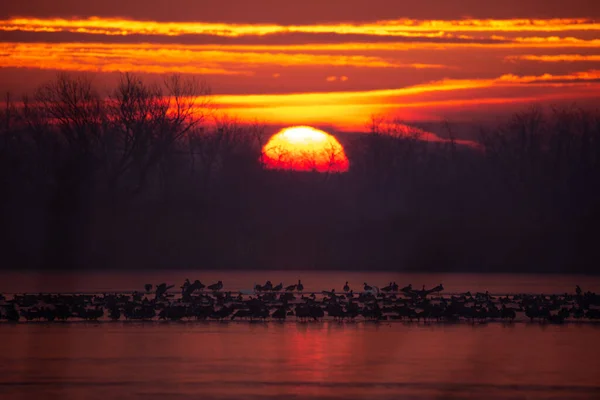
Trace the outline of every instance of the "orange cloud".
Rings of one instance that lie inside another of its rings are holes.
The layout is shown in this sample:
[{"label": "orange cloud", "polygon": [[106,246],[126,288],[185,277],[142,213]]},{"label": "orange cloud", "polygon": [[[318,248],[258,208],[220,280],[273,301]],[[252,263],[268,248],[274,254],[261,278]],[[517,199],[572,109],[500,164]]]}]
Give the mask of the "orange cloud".
[{"label": "orange cloud", "polygon": [[510,74],[505,74],[493,79],[446,79],[397,89],[312,93],[272,94],[250,95],[222,95],[217,97],[219,103],[231,106],[247,104],[263,107],[270,107],[278,105],[285,106],[302,106],[318,104],[330,106],[348,104],[384,104],[387,99],[424,94],[422,93],[453,91],[471,89],[478,89],[503,86],[508,87],[534,83],[569,85],[569,81],[575,83],[584,83],[600,79],[600,70],[589,70],[591,71],[577,72],[572,74],[560,75],[545,74],[536,76],[521,76]]},{"label": "orange cloud", "polygon": [[337,66],[375,68],[444,68],[440,64],[418,64],[404,63],[379,57],[358,55],[290,53],[272,52],[234,51],[207,49],[201,46],[193,46],[146,44],[142,46],[129,44],[73,43],[48,44],[44,43],[0,43],[0,50],[4,56],[0,60],[0,66],[9,67],[22,67],[65,70],[110,72],[114,71],[169,72],[209,74],[252,75],[251,68],[267,65],[290,66]]},{"label": "orange cloud", "polygon": [[313,52],[334,51],[358,51],[362,52],[381,51],[402,51],[427,49],[428,50],[439,50],[473,48],[489,48],[504,49],[527,48],[600,48],[600,39],[585,39],[573,37],[559,37],[555,36],[545,37],[518,37],[510,38],[496,35],[489,37],[497,41],[481,43],[465,41],[451,42],[412,42],[408,41],[400,42],[377,42],[375,37],[372,42],[358,42],[346,41],[342,43],[318,43],[296,44],[260,44],[194,45],[208,49],[219,49],[226,48],[231,51],[243,50],[248,51],[309,51]]},{"label": "orange cloud", "polygon": [[328,76],[326,79],[326,81],[331,82],[333,82],[337,80],[344,82],[348,80],[349,78],[346,76],[338,76],[340,77],[334,76]]},{"label": "orange cloud", "polygon": [[378,36],[400,36],[409,37],[415,34],[427,37],[443,37],[449,33],[466,32],[550,32],[575,31],[600,31],[600,25],[588,19],[515,19],[499,20],[491,19],[437,20],[422,20],[406,19],[377,21],[373,23],[296,25],[258,24],[238,24],[191,22],[165,22],[130,20],[126,19],[90,17],[86,19],[71,19],[55,18],[51,19],[29,18],[13,18],[0,21],[0,30],[8,31],[15,30],[38,32],[72,32],[107,35],[130,35],[134,34],[174,36],[196,34],[235,37],[251,35],[256,36],[291,33],[321,33],[356,34]]},{"label": "orange cloud", "polygon": [[[243,119],[256,118],[274,123],[290,124],[305,123],[315,124],[328,123],[347,129],[363,128],[365,122],[372,114],[390,113],[400,110],[409,109],[427,113],[430,118],[438,107],[450,108],[488,104],[493,105],[521,102],[531,102],[544,99],[561,99],[593,96],[595,92],[587,91],[590,87],[594,90],[600,89],[600,85],[594,82],[600,79],[600,71],[592,70],[564,75],[519,76],[510,74],[503,75],[493,79],[447,79],[403,88],[382,90],[281,94],[249,95],[223,95],[215,97],[215,103],[220,104],[222,110],[236,115]],[[493,97],[489,94],[491,89],[507,87],[526,90],[517,95]],[[425,101],[418,99],[424,94],[435,94],[439,97],[440,93],[450,93],[450,99]],[[536,84],[536,88],[545,87],[555,91],[541,95],[531,94],[531,84]],[[584,87],[584,91],[563,92],[565,87],[578,87]],[[467,99],[462,99],[452,93],[471,91]]]},{"label": "orange cloud", "polygon": [[594,81],[600,79],[600,70],[591,70],[589,71],[577,72],[565,75],[559,75],[545,74],[538,76],[519,76],[512,74],[507,74],[503,75],[496,80],[496,82],[526,83],[547,82],[584,81]]},{"label": "orange cloud", "polygon": [[[182,51],[173,51],[157,48],[152,51],[137,50],[135,46],[117,46],[100,44],[77,44],[73,45],[0,43],[0,51],[3,55],[0,59],[0,67],[15,67],[60,70],[100,72],[130,71],[152,73],[177,73],[223,75],[252,75],[251,71],[227,68],[219,63],[210,61],[202,62],[189,62],[194,60]],[[209,56],[203,55],[204,59],[208,60]]]},{"label": "orange cloud", "polygon": [[510,61],[523,60],[527,61],[550,62],[584,62],[591,61],[596,62],[600,61],[600,55],[591,55],[569,54],[560,54],[558,55],[518,55],[506,56],[505,59]]},{"label": "orange cloud", "polygon": [[[600,24],[588,19],[509,19],[415,20],[405,19],[368,22],[301,25],[139,21],[116,18],[59,19],[14,18],[0,21],[0,31],[53,32],[69,32],[60,37],[94,38],[92,43],[81,42],[37,43],[0,42],[0,66],[35,69],[103,72],[126,71],[149,73],[182,73],[211,75],[216,90],[264,93],[273,90],[288,93],[253,95],[232,94],[217,97],[214,102],[244,118],[256,118],[287,123],[305,123],[362,124],[369,114],[400,107],[413,110],[431,110],[437,107],[459,107],[477,103],[492,104],[549,96],[573,97],[587,88],[596,86],[600,76],[598,68],[570,73],[559,62],[598,62],[600,45]],[[197,40],[183,35],[208,35],[213,44],[148,43],[124,43],[138,40],[162,42]],[[526,66],[528,75],[518,75],[514,64],[498,62],[503,61],[532,61],[546,64]],[[338,86],[355,89],[343,92],[318,92]],[[39,37],[42,42],[46,35],[22,34],[28,39]],[[370,90],[389,87],[390,82],[398,82],[399,88]],[[141,35],[118,40],[114,36]],[[325,38],[333,43],[311,43]],[[311,37],[310,44],[297,41]],[[4,37],[20,37],[16,32]],[[309,93],[289,93],[299,89]],[[10,73],[16,75],[25,73],[18,70]]]}]

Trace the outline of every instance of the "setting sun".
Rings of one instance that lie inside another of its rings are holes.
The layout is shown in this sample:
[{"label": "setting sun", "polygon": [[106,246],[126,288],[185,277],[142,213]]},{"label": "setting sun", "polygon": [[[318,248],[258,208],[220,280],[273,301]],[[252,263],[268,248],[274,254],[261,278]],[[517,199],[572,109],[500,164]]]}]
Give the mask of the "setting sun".
[{"label": "setting sun", "polygon": [[263,149],[263,160],[267,168],[303,171],[334,172],[346,172],[349,167],[349,162],[345,154],[343,146],[331,135],[323,131],[307,126],[296,126],[282,129],[270,139]]}]

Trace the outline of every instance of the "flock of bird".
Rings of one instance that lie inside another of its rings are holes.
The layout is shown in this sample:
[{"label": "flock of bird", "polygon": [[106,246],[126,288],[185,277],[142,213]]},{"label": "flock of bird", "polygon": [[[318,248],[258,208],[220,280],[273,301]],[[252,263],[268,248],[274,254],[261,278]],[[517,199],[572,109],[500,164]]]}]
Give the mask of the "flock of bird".
[{"label": "flock of bird", "polygon": [[521,294],[500,296],[494,296],[488,293],[465,293],[443,296],[444,288],[441,284],[430,289],[414,290],[411,284],[401,288],[394,281],[380,289],[365,282],[362,291],[355,293],[346,282],[339,293],[334,290],[305,293],[302,282],[284,287],[283,283],[274,286],[269,280],[264,285],[256,284],[251,293],[225,291],[222,281],[206,286],[196,279],[193,283],[187,278],[177,294],[173,292],[174,285],[163,283],[158,285],[146,284],[143,291],[128,293],[78,294],[17,294],[9,298],[0,293],[0,319],[11,322],[28,321],[63,321],[76,320],[93,321],[110,320],[146,321],[155,320],[179,321],[194,320],[238,320],[259,321],[274,320],[319,321],[325,319],[337,321],[385,321],[450,322],[467,321],[471,322],[528,320],[551,323],[580,320],[600,321],[600,296],[590,291],[584,293],[578,285],[573,293],[546,295]]}]

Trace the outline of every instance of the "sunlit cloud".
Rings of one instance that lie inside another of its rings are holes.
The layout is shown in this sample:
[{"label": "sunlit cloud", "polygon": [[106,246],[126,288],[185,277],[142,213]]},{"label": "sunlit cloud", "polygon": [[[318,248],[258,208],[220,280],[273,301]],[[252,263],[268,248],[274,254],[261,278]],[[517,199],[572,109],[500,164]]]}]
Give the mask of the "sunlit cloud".
[{"label": "sunlit cloud", "polygon": [[255,35],[259,36],[300,32],[312,33],[361,34],[377,36],[410,36],[416,34],[421,36],[442,37],[451,33],[476,32],[553,32],[576,31],[600,31],[600,25],[589,19],[519,19],[497,20],[493,19],[435,20],[418,20],[410,19],[388,20],[364,23],[296,25],[260,24],[237,24],[194,22],[169,22],[143,21],[113,18],[103,18],[91,17],[86,19],[70,19],[56,18],[50,19],[28,18],[16,18],[0,21],[0,30],[8,31],[15,30],[39,32],[58,32],[63,31],[107,35],[129,35],[134,34],[174,36],[196,34],[206,34],[218,36],[237,37],[247,35]]},{"label": "sunlit cloud", "polygon": [[326,79],[326,81],[330,82],[334,82],[340,80],[338,81],[344,82],[348,80],[349,78],[346,76],[328,76]]},{"label": "sunlit cloud", "polygon": [[514,55],[506,56],[504,60],[512,61],[516,61],[521,60],[525,61],[548,62],[554,63],[559,62],[600,62],[600,55],[590,55],[570,54],[548,55],[532,55]]},{"label": "sunlit cloud", "polygon": [[325,105],[350,104],[380,104],[391,98],[419,95],[424,93],[454,91],[470,89],[480,89],[492,87],[511,87],[526,84],[543,84],[567,86],[571,84],[585,83],[600,80],[600,70],[591,70],[562,75],[554,75],[548,74],[529,76],[522,76],[510,74],[506,74],[493,79],[446,79],[402,88],[364,91],[355,91],[308,93],[274,94],[248,95],[222,95],[217,97],[220,104],[239,105],[249,104],[263,107],[279,105],[289,105],[289,106],[318,104]]},{"label": "sunlit cloud", "polygon": [[321,124],[328,123],[338,126],[358,126],[371,114],[406,109],[413,115],[435,115],[438,109],[473,107],[480,105],[500,106],[539,99],[576,99],[590,96],[589,89],[599,87],[600,69],[594,64],[575,69],[567,63],[600,62],[600,24],[590,19],[496,19],[424,20],[403,19],[365,22],[319,23],[302,25],[143,21],[120,18],[23,18],[0,20],[0,66],[16,77],[37,70],[86,71],[104,73],[120,71],[153,74],[179,73],[206,76],[215,93],[225,93],[214,98],[216,105],[245,119],[262,119],[268,122]]},{"label": "sunlit cloud", "polygon": [[[451,108],[482,105],[504,105],[514,103],[534,102],[540,100],[573,98],[594,96],[595,90],[600,89],[600,70],[590,70],[571,74],[557,75],[546,74],[531,76],[522,76],[507,74],[491,79],[449,79],[401,88],[393,89],[362,91],[345,91],[310,93],[271,94],[251,95],[223,95],[215,97],[215,104],[219,104],[221,109],[244,118],[256,118],[279,123],[297,123],[301,121],[308,123],[329,123],[344,129],[361,129],[370,115],[384,113],[389,114],[399,110],[411,110],[411,115],[425,113],[429,116],[435,115],[438,107]],[[489,91],[503,88],[512,88],[517,91],[510,95],[495,96]],[[438,98],[443,93],[449,93],[446,99],[423,100],[423,95],[435,94]],[[546,93],[536,94],[530,89],[533,83],[537,89],[547,87]],[[464,92],[468,92],[466,98],[459,96]],[[578,87],[582,87],[582,91],[574,90]],[[574,89],[565,93],[566,88]]]},{"label": "sunlit cloud", "polygon": [[362,52],[381,51],[404,51],[428,49],[426,50],[471,49],[489,48],[502,49],[531,48],[600,48],[600,39],[584,39],[570,36],[566,37],[551,36],[547,37],[519,37],[509,38],[501,36],[495,36],[496,41],[491,42],[465,41],[433,42],[412,42],[408,41],[398,42],[378,42],[374,39],[369,42],[360,42],[346,41],[339,43],[319,43],[283,44],[214,44],[196,45],[209,49],[220,49],[225,47],[229,50],[264,51],[311,51],[315,52],[334,51],[358,51]]},{"label": "sunlit cloud", "polygon": [[392,68],[439,69],[445,66],[437,64],[405,63],[395,60],[372,56],[333,54],[316,54],[239,51],[207,50],[193,46],[146,45],[142,47],[135,45],[89,43],[85,44],[75,43],[56,44],[34,43],[0,43],[0,50],[3,56],[0,60],[0,67],[20,67],[84,71],[133,71],[167,73],[171,72],[205,74],[234,74],[251,75],[254,67],[267,65],[288,66],[334,66],[376,68]]}]

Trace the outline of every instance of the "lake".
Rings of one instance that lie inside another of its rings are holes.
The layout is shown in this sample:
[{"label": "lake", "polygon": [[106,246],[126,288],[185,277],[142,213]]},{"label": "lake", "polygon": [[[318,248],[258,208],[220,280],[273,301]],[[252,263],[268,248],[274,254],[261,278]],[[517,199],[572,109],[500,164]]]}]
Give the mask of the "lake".
[{"label": "lake", "polygon": [[600,399],[600,364],[599,327],[590,325],[541,326],[536,324],[441,325],[366,323],[217,323],[121,323],[21,324],[0,326],[0,391],[3,399],[54,398],[58,399],[155,398],[256,399],[289,397],[304,399],[440,399],[444,398],[495,399]]},{"label": "lake", "polygon": [[[440,324],[369,322],[340,323],[332,321],[301,323],[290,320],[284,323],[212,322],[141,322],[4,323],[0,324],[0,391],[2,399],[47,398],[51,399],[160,398],[247,399],[379,399],[600,399],[600,325],[591,323],[556,325],[529,323]],[[575,285],[598,292],[600,280],[596,277],[566,276],[447,274],[443,275],[323,272],[164,272],[143,273],[48,274],[4,273],[0,276],[0,292],[79,291],[86,292],[140,290],[145,282],[179,284],[187,277],[208,283],[222,279],[226,290],[241,290],[269,279],[274,282],[293,283],[301,278],[307,290],[340,289],[347,279],[353,287],[359,288],[363,282],[383,286],[394,279],[399,285],[432,286],[443,282],[447,292],[488,291],[495,293],[572,293]]]}]

